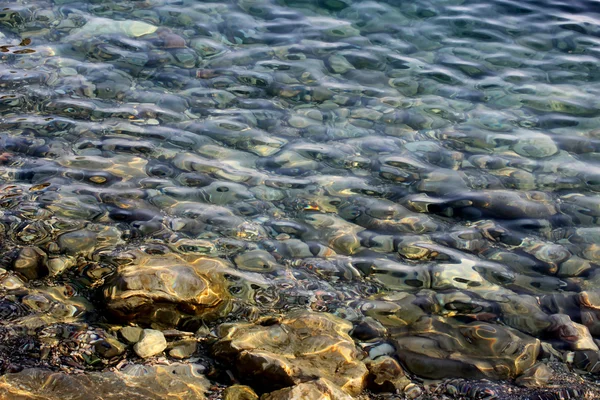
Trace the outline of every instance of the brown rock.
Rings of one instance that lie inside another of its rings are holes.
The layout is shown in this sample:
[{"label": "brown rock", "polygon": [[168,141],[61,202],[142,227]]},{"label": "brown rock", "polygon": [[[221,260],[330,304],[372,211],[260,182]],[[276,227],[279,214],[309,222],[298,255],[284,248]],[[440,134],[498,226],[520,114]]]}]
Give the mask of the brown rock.
[{"label": "brown rock", "polygon": [[230,305],[228,293],[224,290],[222,277],[218,272],[228,267],[223,260],[204,257],[199,257],[194,260],[186,260],[174,254],[156,255],[151,256],[141,252],[131,252],[130,259],[118,268],[115,278],[105,286],[103,292],[109,310],[119,318],[147,323],[152,322],[158,323],[162,326],[176,326],[190,319],[211,319],[227,314]]},{"label": "brown rock", "polygon": [[281,389],[265,395],[261,396],[261,400],[298,400],[302,399],[311,400],[352,400],[352,397],[337,387],[329,380],[321,378],[317,380],[298,384],[298,385],[288,388]]},{"label": "brown rock", "polygon": [[366,341],[380,339],[385,335],[386,331],[385,327],[380,323],[376,320],[370,317],[365,317],[361,322],[356,325],[352,331],[352,336],[356,338],[361,341]]},{"label": "brown rock", "polygon": [[170,48],[186,48],[186,43],[184,38],[178,35],[167,29],[159,29],[157,32],[158,37],[161,39],[162,45],[161,47],[169,49]]},{"label": "brown rock", "polygon": [[15,271],[19,272],[28,279],[31,280],[37,279],[48,274],[48,270],[45,266],[45,262],[47,258],[46,253],[37,247],[29,246],[21,249],[20,253],[14,263]]},{"label": "brown rock", "polygon": [[395,393],[402,390],[410,381],[405,376],[405,374],[402,368],[394,358],[387,356],[377,357],[377,360],[370,360],[365,363],[369,371],[369,375],[367,379],[367,388],[375,392],[388,392]]},{"label": "brown rock", "polygon": [[572,350],[585,350],[598,351],[600,350],[594,341],[587,327],[584,325],[573,322],[569,316],[565,314],[555,314],[550,316],[551,325],[548,330],[555,333],[560,339],[567,343]]},{"label": "brown rock", "polygon": [[535,364],[540,351],[540,340],[505,326],[476,321],[466,324],[451,318],[433,316],[422,318],[408,327],[392,331],[392,337],[397,351],[396,355],[408,370],[418,376],[433,379],[452,377],[461,377],[469,379],[507,379],[514,378]]},{"label": "brown rock", "polygon": [[579,294],[578,299],[581,309],[581,321],[589,330],[592,335],[596,336],[600,335],[600,291],[584,291]]},{"label": "brown rock", "polygon": [[306,382],[321,377],[328,379],[351,395],[356,395],[364,389],[367,369],[360,359],[360,355],[348,333],[352,327],[350,323],[330,314],[305,311],[291,312],[287,317],[278,321],[269,320],[267,326],[249,323],[225,324],[218,329],[219,340],[211,350],[216,357],[233,365],[240,379],[244,379],[257,390],[269,391]]},{"label": "brown rock", "polygon": [[126,347],[123,343],[120,342],[116,339],[111,337],[107,337],[99,341],[94,344],[96,352],[101,356],[105,358],[111,358],[120,355],[125,351]]},{"label": "brown rock", "polygon": [[526,387],[543,387],[547,385],[550,381],[553,375],[553,371],[545,364],[539,363],[533,366],[525,371],[515,381],[518,385]]},{"label": "brown rock", "polygon": [[249,386],[241,385],[234,385],[225,389],[223,393],[223,400],[258,400],[259,398],[257,394]]},{"label": "brown rock", "polygon": [[186,364],[175,364],[167,366],[130,365],[118,372],[90,372],[85,374],[73,375],[41,369],[26,369],[18,373],[7,374],[0,377],[0,399],[39,400],[57,400],[70,399],[75,400],[98,399],[108,400],[137,399],[194,400],[203,400],[208,387],[208,380],[202,375],[196,372],[196,368]]}]

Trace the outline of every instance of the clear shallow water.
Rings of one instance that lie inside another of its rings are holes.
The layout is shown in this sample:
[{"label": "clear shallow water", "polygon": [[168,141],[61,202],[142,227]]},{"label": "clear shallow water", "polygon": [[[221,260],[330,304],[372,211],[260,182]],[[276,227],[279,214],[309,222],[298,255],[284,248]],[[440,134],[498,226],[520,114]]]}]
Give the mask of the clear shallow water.
[{"label": "clear shallow water", "polygon": [[598,285],[600,191],[599,5],[594,1],[382,2],[334,1],[247,1],[211,3],[184,1],[78,2],[29,2],[5,4],[0,12],[0,174],[4,259],[5,325],[35,325],[38,330],[55,323],[138,324],[195,331],[204,322],[243,319],[300,308],[329,312],[363,327],[365,317],[386,327],[387,339],[366,337],[377,344],[389,340],[406,370],[418,377],[512,379],[544,357],[572,360],[579,369],[596,372],[600,331]]}]

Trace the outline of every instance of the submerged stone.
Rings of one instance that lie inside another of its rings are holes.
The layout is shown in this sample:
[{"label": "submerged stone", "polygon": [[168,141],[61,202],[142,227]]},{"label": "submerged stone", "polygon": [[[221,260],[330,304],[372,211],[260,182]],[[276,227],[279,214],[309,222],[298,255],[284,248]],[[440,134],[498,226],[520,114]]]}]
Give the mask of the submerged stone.
[{"label": "submerged stone", "polygon": [[528,368],[534,365],[540,351],[540,341],[511,328],[500,325],[481,322],[462,324],[451,319],[445,320],[438,317],[424,317],[407,328],[392,330],[392,335],[396,348],[398,357],[411,372],[419,376],[434,379],[449,377],[508,379],[518,376]]},{"label": "submerged stone", "polygon": [[74,30],[71,34],[76,37],[91,37],[96,35],[111,34],[124,34],[131,37],[137,37],[153,33],[157,30],[157,27],[145,22],[132,20],[116,21],[105,18],[93,17],[95,18],[89,20],[83,27]]},{"label": "submerged stone", "polygon": [[162,332],[156,330],[150,329],[144,329],[142,333],[139,341],[135,344],[133,348],[135,352],[139,357],[144,358],[152,357],[161,353],[167,348],[167,343],[165,338]]},{"label": "submerged stone", "polygon": [[238,376],[259,391],[267,391],[306,382],[319,377],[328,379],[348,394],[356,395],[364,389],[367,371],[359,353],[348,333],[352,327],[348,322],[328,314],[305,311],[296,311],[279,320],[273,320],[259,324],[238,323],[221,325],[218,330],[219,340],[212,347],[213,356],[232,364]]},{"label": "submerged stone", "polygon": [[111,358],[120,355],[124,352],[126,348],[124,344],[120,342],[116,339],[111,337],[107,337],[104,339],[99,341],[94,344],[96,352],[103,357],[107,358]]},{"label": "submerged stone", "polygon": [[522,375],[517,378],[515,382],[519,385],[527,387],[543,387],[547,385],[551,380],[554,374],[552,370],[545,364],[539,363],[533,366],[525,371],[524,371]]},{"label": "submerged stone", "polygon": [[19,272],[28,279],[33,280],[42,277],[48,273],[48,268],[44,265],[47,259],[47,255],[42,250],[37,247],[23,247],[14,263],[15,271]]},{"label": "submerged stone", "polygon": [[18,373],[10,373],[0,377],[0,397],[10,399],[37,400],[37,399],[58,400],[67,398],[77,400],[102,398],[107,400],[130,399],[141,399],[194,400],[205,399],[204,393],[208,390],[208,380],[202,375],[198,373],[188,364],[175,364],[168,366],[153,366],[129,365],[121,371],[113,372],[90,372],[84,375],[73,375],[41,369],[26,369]]},{"label": "submerged stone", "polygon": [[173,254],[161,256],[152,256],[139,252],[134,257],[135,261],[130,264],[120,265],[115,276],[103,289],[108,309],[121,318],[145,323],[156,322],[169,326],[175,326],[193,318],[212,319],[226,314],[229,304],[229,295],[225,293],[222,278],[219,274],[227,266],[222,260],[201,257],[189,262]]},{"label": "submerged stone", "polygon": [[282,389],[272,392],[261,397],[261,400],[284,400],[307,399],[319,399],[342,400],[350,400],[353,398],[338,388],[330,381],[323,378],[317,380],[301,383],[289,388]]},{"label": "submerged stone", "polygon": [[404,371],[397,361],[393,358],[388,356],[382,356],[373,360],[367,361],[366,365],[369,371],[367,388],[375,392],[389,392],[394,393],[402,391],[410,381],[405,375]]},{"label": "submerged stone", "polygon": [[183,359],[191,357],[197,349],[197,343],[194,339],[189,341],[184,341],[180,343],[175,346],[169,351],[169,355],[174,358],[179,359]]},{"label": "submerged stone", "polygon": [[123,339],[127,342],[131,344],[135,344],[135,343],[139,342],[140,339],[143,332],[143,329],[139,327],[127,326],[128,327],[123,327],[119,332],[119,333]]},{"label": "submerged stone", "polygon": [[[110,398],[90,371],[114,371],[141,355],[146,364],[209,356],[203,350],[212,350],[211,375],[219,378],[215,398],[228,378],[252,385],[253,389],[235,386],[225,395],[332,398],[358,394],[364,387],[382,397],[482,397],[583,398],[585,393],[554,376],[563,386],[552,393],[540,391],[552,362],[586,373],[598,373],[600,329],[600,127],[598,28],[588,16],[594,10],[585,2],[492,2],[486,7],[465,6],[464,1],[240,0],[228,2],[27,0],[3,5],[0,14],[0,248],[0,374],[39,365],[84,374],[87,378],[53,374],[16,393],[52,398],[51,387],[68,381],[84,389],[75,395]],[[418,379],[453,379],[446,394],[408,380],[403,371]],[[139,395],[107,378],[124,398],[163,398],[167,392],[153,389]],[[153,376],[144,391],[161,380],[157,367],[134,366],[127,376]],[[171,369],[174,397],[190,397],[174,380],[195,371]]]},{"label": "submerged stone", "polygon": [[259,396],[253,391],[251,387],[243,385],[236,384],[225,389],[223,393],[223,400],[258,400]]}]

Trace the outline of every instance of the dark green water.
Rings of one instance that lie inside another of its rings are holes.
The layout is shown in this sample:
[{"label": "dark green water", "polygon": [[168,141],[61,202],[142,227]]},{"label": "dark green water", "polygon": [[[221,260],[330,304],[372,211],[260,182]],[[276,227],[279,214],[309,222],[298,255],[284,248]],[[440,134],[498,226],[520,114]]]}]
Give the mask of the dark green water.
[{"label": "dark green water", "polygon": [[114,333],[127,324],[194,332],[227,321],[244,321],[306,309],[333,314],[354,324],[351,334],[366,356],[395,356],[412,379],[466,378],[511,381],[538,362],[559,361],[583,375],[600,371],[600,164],[600,4],[596,1],[257,1],[56,1],[5,2],[0,8],[0,198],[2,329],[7,345],[0,353],[2,372],[16,372],[28,367],[89,371],[114,367],[133,352],[118,357],[76,356],[61,350],[43,350],[85,332],[88,342]]}]

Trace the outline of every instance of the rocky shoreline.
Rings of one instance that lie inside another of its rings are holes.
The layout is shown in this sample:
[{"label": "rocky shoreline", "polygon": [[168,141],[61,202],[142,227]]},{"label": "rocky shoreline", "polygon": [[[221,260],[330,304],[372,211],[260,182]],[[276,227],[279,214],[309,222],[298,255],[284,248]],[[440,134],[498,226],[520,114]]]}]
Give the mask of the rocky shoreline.
[{"label": "rocky shoreline", "polygon": [[[369,363],[369,369],[364,378],[365,389],[350,395],[329,379],[312,376],[302,376],[291,386],[269,392],[254,390],[252,386],[242,384],[225,364],[216,364],[202,355],[207,350],[199,349],[191,358],[182,360],[162,354],[145,360],[140,359],[130,352],[121,359],[117,365],[98,371],[82,370],[74,366],[64,365],[51,369],[40,367],[25,368],[17,372],[7,372],[0,379],[0,398],[7,399],[132,399],[182,399],[233,400],[237,399],[286,400],[305,398],[377,400],[408,399],[486,399],[508,400],[527,399],[535,400],[558,399],[596,399],[600,394],[600,386],[592,377],[577,375],[567,364],[552,362],[544,363],[547,374],[538,381],[497,382],[483,380],[447,379],[439,381],[423,381],[413,376],[409,378],[398,364],[390,358]],[[13,371],[18,371],[22,365],[9,362],[4,353],[2,357],[3,365],[8,364]],[[257,375],[260,379],[274,378],[273,370]],[[36,360],[21,360],[24,365],[44,365]],[[266,369],[281,366],[271,363]],[[276,386],[285,381],[273,381]],[[255,385],[257,389],[263,389],[264,385]],[[242,364],[241,369],[251,366]]]},{"label": "rocky shoreline", "polygon": [[[354,324],[330,314],[303,309],[292,310],[281,316],[260,317],[253,322],[218,322],[192,332],[175,329],[144,329],[135,325],[120,326],[100,322],[95,326],[82,322],[61,322],[49,323],[27,313],[22,300],[34,296],[24,288],[6,290],[0,306],[2,313],[0,333],[0,364],[3,374],[0,378],[0,399],[222,399],[226,400],[245,399],[277,400],[308,399],[373,399],[380,400],[403,399],[497,399],[501,400],[594,399],[600,397],[600,387],[595,376],[576,369],[572,364],[558,361],[554,354],[542,352],[539,360],[513,380],[504,381],[474,380],[457,378],[432,380],[419,378],[405,369],[397,360],[398,354],[386,354],[387,348],[372,349],[368,336],[388,335],[374,319]],[[17,282],[18,277],[6,271],[2,283]]]}]

